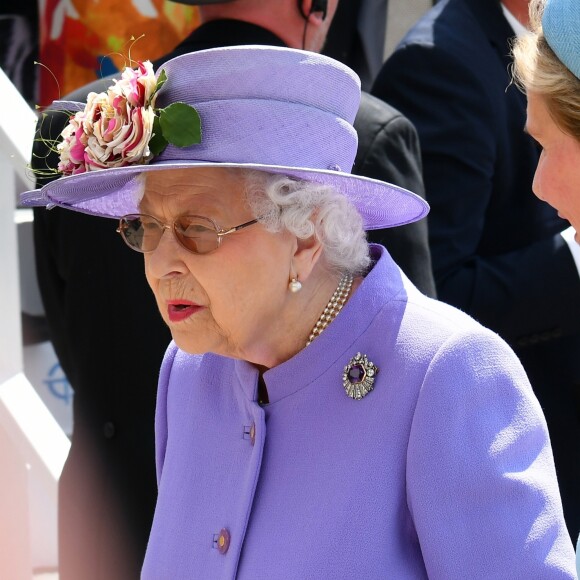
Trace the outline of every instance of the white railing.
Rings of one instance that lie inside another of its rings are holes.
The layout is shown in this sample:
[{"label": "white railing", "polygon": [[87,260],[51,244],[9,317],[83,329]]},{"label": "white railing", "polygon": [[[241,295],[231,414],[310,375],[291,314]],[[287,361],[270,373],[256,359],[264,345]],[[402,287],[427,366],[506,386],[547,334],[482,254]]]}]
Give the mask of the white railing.
[{"label": "white railing", "polygon": [[27,167],[30,157],[36,121],[36,116],[0,68],[0,244],[2,259],[2,274],[0,280],[0,515],[0,578],[14,580],[31,579],[34,569],[57,569],[57,484],[69,448],[69,440],[23,373],[20,294],[18,270],[18,249],[15,218],[17,194],[32,185]]}]

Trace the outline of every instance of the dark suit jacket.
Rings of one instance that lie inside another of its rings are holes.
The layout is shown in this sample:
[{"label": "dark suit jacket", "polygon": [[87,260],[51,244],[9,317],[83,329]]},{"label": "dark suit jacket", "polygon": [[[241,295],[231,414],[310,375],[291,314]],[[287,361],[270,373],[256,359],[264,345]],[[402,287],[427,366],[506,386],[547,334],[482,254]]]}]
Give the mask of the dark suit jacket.
[{"label": "dark suit jacket", "polygon": [[[417,133],[410,121],[397,110],[363,91],[361,98],[361,103],[354,124],[359,136],[359,144],[353,170],[354,174],[378,179],[399,185],[424,197],[424,191],[419,143]],[[421,291],[430,297],[435,297],[435,283],[432,271],[428,237],[427,219],[400,227],[368,231],[369,241],[384,245],[396,262]]]},{"label": "dark suit jacket", "polygon": [[[55,208],[54,210],[35,209],[35,240],[38,278],[56,353],[75,391],[74,408],[74,430],[71,451],[61,479],[59,508],[60,534],[60,580],[125,580],[138,577],[154,510],[156,493],[154,469],[153,424],[156,384],[162,355],[170,339],[144,278],[142,256],[126,248],[115,232],[116,222]],[[396,111],[367,95],[360,122],[364,152],[357,159],[357,172],[396,183],[422,194],[422,186],[417,136],[411,124]],[[426,222],[374,233],[372,239],[386,243],[411,278],[427,293],[434,293],[428,250]],[[176,55],[217,46],[252,43],[282,45],[281,41],[266,30],[239,21],[219,21],[202,26],[155,66]],[[35,141],[33,169],[56,167],[57,157],[47,151],[46,143],[57,138],[68,117],[50,110],[40,124],[41,138]],[[89,91],[102,91],[111,83],[109,79],[97,81],[67,96],[67,100],[85,101]]]},{"label": "dark suit jacket", "polygon": [[520,356],[548,419],[569,529],[576,536],[580,527],[580,437],[578,395],[580,388],[580,279],[569,250],[559,234],[568,224],[559,219],[555,211],[532,194],[531,186],[540,151],[525,131],[526,99],[510,82],[510,39],[514,34],[497,0],[443,0],[428,12],[410,31],[379,73],[371,92],[395,105],[417,126],[421,144],[427,200],[431,206],[429,226],[430,244],[439,298],[461,308],[506,338]]},{"label": "dark suit jacket", "polygon": [[[171,338],[145,280],[142,256],[126,247],[115,231],[116,221],[56,208],[52,210],[34,209],[34,231],[37,275],[52,340],[57,356],[74,390],[72,445],[59,482],[59,571],[61,580],[125,580],[138,578],[152,520],[157,495],[154,459],[154,416],[157,379],[162,357]],[[55,139],[63,125],[63,115],[48,113],[41,126],[43,137]],[[32,165],[37,169],[45,166],[46,144],[36,140]]]}]

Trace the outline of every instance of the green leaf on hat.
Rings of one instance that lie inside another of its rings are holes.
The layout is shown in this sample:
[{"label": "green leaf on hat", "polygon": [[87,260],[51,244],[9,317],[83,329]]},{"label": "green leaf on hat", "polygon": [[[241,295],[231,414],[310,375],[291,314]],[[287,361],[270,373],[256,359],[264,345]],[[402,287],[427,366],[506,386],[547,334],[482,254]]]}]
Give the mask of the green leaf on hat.
[{"label": "green leaf on hat", "polygon": [[198,113],[193,107],[184,103],[176,102],[159,111],[159,120],[164,138],[170,143],[178,147],[187,147],[201,142],[201,121]]},{"label": "green leaf on hat", "polygon": [[154,119],[153,128],[153,137],[149,140],[149,146],[150,152],[155,156],[159,155],[167,146],[168,142],[163,135],[159,117],[156,115]]},{"label": "green leaf on hat", "polygon": [[145,108],[150,107],[158,92],[164,85],[167,81],[167,77],[166,73],[164,69],[162,69],[157,79],[156,84],[155,90],[151,94],[149,100],[145,104]]},{"label": "green leaf on hat", "polygon": [[162,69],[159,74],[156,85],[156,89],[155,92],[159,91],[166,82],[167,80],[167,75],[165,71],[165,69]]}]

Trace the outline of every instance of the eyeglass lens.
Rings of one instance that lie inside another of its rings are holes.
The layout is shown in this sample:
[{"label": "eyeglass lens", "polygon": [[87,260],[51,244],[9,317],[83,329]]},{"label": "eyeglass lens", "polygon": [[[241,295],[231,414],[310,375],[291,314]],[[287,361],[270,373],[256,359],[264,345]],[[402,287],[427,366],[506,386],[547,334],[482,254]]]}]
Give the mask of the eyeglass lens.
[{"label": "eyeglass lens", "polygon": [[[202,254],[214,251],[219,245],[219,238],[215,226],[211,220],[198,216],[182,216],[174,222],[172,230],[182,246],[193,253]],[[123,217],[120,221],[119,230],[124,240],[132,249],[144,253],[150,252],[156,249],[167,226],[152,216],[135,214]]]}]

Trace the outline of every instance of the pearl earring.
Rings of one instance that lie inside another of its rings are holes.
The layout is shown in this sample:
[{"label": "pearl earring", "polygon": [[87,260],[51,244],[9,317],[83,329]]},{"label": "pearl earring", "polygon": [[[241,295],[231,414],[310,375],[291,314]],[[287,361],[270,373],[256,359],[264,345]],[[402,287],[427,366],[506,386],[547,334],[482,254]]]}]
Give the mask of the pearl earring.
[{"label": "pearl earring", "polygon": [[301,282],[296,278],[292,278],[289,283],[288,286],[290,292],[295,293],[299,292],[301,290],[302,286]]}]

